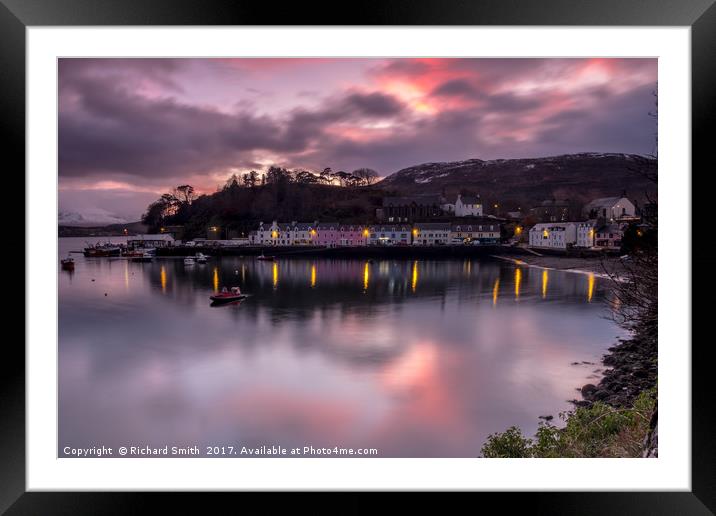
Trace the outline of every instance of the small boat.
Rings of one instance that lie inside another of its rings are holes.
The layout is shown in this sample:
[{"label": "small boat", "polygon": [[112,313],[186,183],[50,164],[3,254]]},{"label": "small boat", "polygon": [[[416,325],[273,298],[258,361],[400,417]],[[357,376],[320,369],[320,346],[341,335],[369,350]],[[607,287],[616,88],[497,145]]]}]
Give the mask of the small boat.
[{"label": "small boat", "polygon": [[185,258],[184,259],[184,265],[194,265],[195,263],[195,259],[192,257],[187,257]]},{"label": "small boat", "polygon": [[262,254],[257,257],[257,260],[268,261],[275,261],[275,257],[273,256],[265,256],[262,251]]},{"label": "small boat", "polygon": [[225,286],[221,292],[210,296],[210,300],[216,303],[225,303],[237,301],[248,297],[244,294],[242,294],[239,287],[233,287],[228,291]]},{"label": "small boat", "polygon": [[200,252],[195,255],[195,259],[197,263],[202,263],[202,264],[207,262],[208,256],[207,256]]},{"label": "small boat", "polygon": [[121,248],[119,245],[108,242],[104,244],[99,243],[92,245],[88,245],[83,251],[84,257],[113,257],[120,256],[121,252]]},{"label": "small boat", "polygon": [[75,265],[74,260],[73,258],[68,256],[69,257],[65,259],[61,259],[61,268],[64,270],[70,271],[74,271]]}]

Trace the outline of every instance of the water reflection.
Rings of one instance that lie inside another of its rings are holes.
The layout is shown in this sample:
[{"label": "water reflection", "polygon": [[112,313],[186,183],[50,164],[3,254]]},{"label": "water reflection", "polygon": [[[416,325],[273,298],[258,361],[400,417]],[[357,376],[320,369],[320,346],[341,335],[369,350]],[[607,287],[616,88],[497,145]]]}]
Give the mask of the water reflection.
[{"label": "water reflection", "polygon": [[219,289],[219,270],[217,266],[214,266],[213,271],[213,276],[212,280],[213,290],[214,293],[218,293]]},{"label": "water reflection", "polygon": [[[416,456],[475,457],[488,434],[517,424],[529,433],[536,429],[537,416],[568,409],[575,387],[588,383],[593,367],[571,366],[571,362],[597,362],[619,331],[603,314],[604,280],[579,274],[543,270],[496,262],[375,260],[280,260],[271,264],[250,258],[212,258],[209,267],[185,268],[181,259],[159,258],[148,264],[115,259],[78,259],[74,277],[60,274],[59,439],[75,446],[91,446],[98,442],[114,447],[131,442],[177,445],[192,443],[236,442],[250,446],[262,444],[377,447],[383,456]],[[250,295],[244,302],[212,309],[208,298],[223,282]],[[520,303],[497,303],[501,288],[514,293]]]},{"label": "water reflection", "polygon": [[166,270],[164,265],[160,265],[160,280],[162,293],[165,294],[166,292],[167,279]]}]

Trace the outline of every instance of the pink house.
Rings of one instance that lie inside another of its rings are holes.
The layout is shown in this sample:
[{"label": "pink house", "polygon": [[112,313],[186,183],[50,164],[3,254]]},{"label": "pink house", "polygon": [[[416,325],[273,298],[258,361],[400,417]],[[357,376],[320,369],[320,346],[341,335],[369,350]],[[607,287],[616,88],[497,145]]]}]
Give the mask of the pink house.
[{"label": "pink house", "polygon": [[369,235],[368,228],[360,225],[340,225],[338,245],[343,246],[363,246],[367,245],[368,237]]},{"label": "pink house", "polygon": [[330,247],[336,247],[339,243],[340,236],[339,225],[337,222],[328,222],[324,223],[318,223],[315,228],[317,233],[315,239],[315,245]]},{"label": "pink house", "polygon": [[342,225],[336,222],[318,223],[315,227],[316,232],[315,239],[315,245],[330,247],[347,246],[362,246],[367,245],[368,238],[367,227],[359,225]]}]

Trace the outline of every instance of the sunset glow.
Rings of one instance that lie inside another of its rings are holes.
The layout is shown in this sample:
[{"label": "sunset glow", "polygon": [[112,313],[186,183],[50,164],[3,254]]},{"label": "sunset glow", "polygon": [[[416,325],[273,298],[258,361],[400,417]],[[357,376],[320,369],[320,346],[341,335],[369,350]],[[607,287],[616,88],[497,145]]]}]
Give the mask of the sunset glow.
[{"label": "sunset glow", "polygon": [[60,210],[102,214],[135,221],[150,201],[177,184],[191,184],[201,193],[213,192],[231,173],[260,172],[273,163],[290,168],[352,170],[367,166],[384,177],[402,168],[425,162],[543,156],[577,152],[624,152],[642,154],[653,152],[655,120],[647,115],[653,108],[657,77],[656,59],[412,59],[59,59],[59,148]]}]

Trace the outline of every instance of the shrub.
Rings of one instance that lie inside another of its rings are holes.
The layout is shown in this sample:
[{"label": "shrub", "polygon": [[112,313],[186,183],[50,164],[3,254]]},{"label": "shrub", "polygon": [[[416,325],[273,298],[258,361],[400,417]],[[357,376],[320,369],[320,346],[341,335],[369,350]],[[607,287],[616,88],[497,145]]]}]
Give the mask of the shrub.
[{"label": "shrub", "polygon": [[520,429],[514,426],[501,433],[491,434],[481,449],[481,455],[486,458],[514,458],[533,457],[537,458],[572,457],[640,457],[643,439],[649,428],[649,420],[656,401],[656,388],[641,393],[630,408],[615,408],[597,401],[589,407],[581,407],[571,412],[561,413],[560,418],[566,423],[562,429],[548,423],[540,423],[534,439],[525,438]]}]

